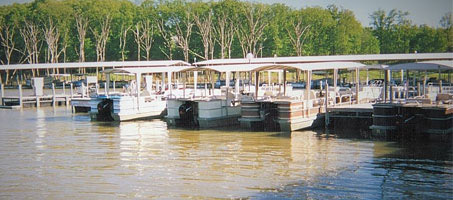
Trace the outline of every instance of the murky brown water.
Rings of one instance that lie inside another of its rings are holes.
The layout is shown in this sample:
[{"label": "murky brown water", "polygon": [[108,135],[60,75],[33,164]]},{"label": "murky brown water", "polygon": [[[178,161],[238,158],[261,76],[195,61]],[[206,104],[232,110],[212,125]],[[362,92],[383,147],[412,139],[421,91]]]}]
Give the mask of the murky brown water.
[{"label": "murky brown water", "polygon": [[451,144],[420,143],[409,145],[363,140],[334,138],[308,131],[286,134],[255,132],[242,132],[234,130],[192,130],[170,129],[161,120],[118,123],[104,123],[90,122],[88,115],[74,114],[63,106],[55,109],[50,108],[15,110],[0,110],[0,199],[135,199],[240,198],[263,199],[412,199],[451,199],[453,195],[453,159]]}]

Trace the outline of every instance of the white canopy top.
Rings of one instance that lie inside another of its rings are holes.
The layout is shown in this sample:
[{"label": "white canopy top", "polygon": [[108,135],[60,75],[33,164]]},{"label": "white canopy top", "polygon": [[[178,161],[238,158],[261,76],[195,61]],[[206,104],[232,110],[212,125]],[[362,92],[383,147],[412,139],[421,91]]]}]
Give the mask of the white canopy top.
[{"label": "white canopy top", "polygon": [[206,66],[191,68],[184,71],[196,71],[211,70],[219,72],[234,72],[255,71],[278,70],[298,69],[303,71],[308,70],[318,70],[341,69],[362,67],[366,65],[360,63],[354,62],[319,62],[317,63],[310,63],[288,64],[248,64],[226,65],[220,65]]},{"label": "white canopy top", "polygon": [[217,59],[198,62],[193,64],[198,65],[220,65],[243,64],[253,64],[272,63],[276,64],[291,63],[297,63],[320,62],[340,62],[338,61],[347,62],[370,61],[402,60],[432,60],[453,59],[453,53],[414,53],[412,54],[378,54],[356,55],[343,55],[321,56],[313,56],[291,57],[279,57],[257,58],[253,58],[249,60],[244,58],[238,59]]},{"label": "white canopy top", "polygon": [[412,63],[408,63],[392,65],[386,68],[388,70],[440,70],[453,70],[453,61],[451,60],[438,60],[436,61],[427,61]]},{"label": "white canopy top", "polygon": [[125,68],[121,68],[107,69],[101,72],[104,73],[121,73],[140,74],[155,73],[178,72],[184,70],[188,70],[194,67],[184,66],[175,66],[171,67],[143,67]]},{"label": "white canopy top", "polygon": [[388,66],[389,68],[389,65],[377,64],[373,65],[367,65],[361,68],[362,69],[379,69],[383,70],[387,68]]},{"label": "white canopy top", "polygon": [[113,62],[89,62],[67,63],[51,63],[29,64],[24,64],[4,65],[0,65],[0,70],[13,70],[20,69],[18,70],[33,69],[41,69],[64,68],[81,68],[104,67],[142,67],[165,66],[190,66],[190,64],[186,62],[178,60],[171,60],[169,61],[135,61]]}]

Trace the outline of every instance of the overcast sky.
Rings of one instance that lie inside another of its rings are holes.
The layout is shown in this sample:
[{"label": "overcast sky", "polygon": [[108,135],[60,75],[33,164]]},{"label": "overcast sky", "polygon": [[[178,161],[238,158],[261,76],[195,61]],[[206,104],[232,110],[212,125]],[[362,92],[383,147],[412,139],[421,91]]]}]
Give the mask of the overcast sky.
[{"label": "overcast sky", "polygon": [[[361,22],[363,26],[370,26],[370,20],[369,15],[380,8],[387,12],[395,8],[399,10],[407,11],[411,14],[407,17],[414,23],[418,25],[425,24],[435,27],[439,27],[439,22],[442,16],[449,12],[452,12],[453,8],[453,0],[264,0],[256,1],[253,2],[260,2],[272,4],[273,3],[283,3],[294,8],[299,8],[315,6],[320,6],[325,8],[328,5],[333,4],[353,11],[357,19]],[[11,4],[15,2],[20,3],[32,1],[30,0],[0,0],[0,5]]]}]

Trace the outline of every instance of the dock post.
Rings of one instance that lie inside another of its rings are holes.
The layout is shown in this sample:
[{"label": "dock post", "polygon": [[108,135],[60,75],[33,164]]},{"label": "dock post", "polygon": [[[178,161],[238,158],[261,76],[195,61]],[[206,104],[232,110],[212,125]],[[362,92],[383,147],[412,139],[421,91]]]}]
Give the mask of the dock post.
[{"label": "dock post", "polygon": [[442,80],[439,80],[439,93],[440,93],[444,92],[442,90]]},{"label": "dock post", "polygon": [[[113,81],[113,91],[115,94],[116,90],[116,81]],[[152,79],[151,81],[151,87],[152,85]]]},{"label": "dock post", "polygon": [[168,88],[169,94],[171,97],[172,93],[172,86],[173,88],[172,83],[172,72],[168,72],[167,80],[168,82]]},{"label": "dock post", "polygon": [[237,70],[235,74],[236,74],[235,90],[235,99],[238,99],[239,91],[240,87],[239,89],[240,83],[240,75],[238,71]]},{"label": "dock post", "polygon": [[356,68],[356,104],[359,104],[360,103],[359,99],[360,85],[360,79],[359,68]]},{"label": "dock post", "polygon": [[107,83],[104,83],[104,95],[108,97],[108,87]]},{"label": "dock post", "polygon": [[426,91],[427,77],[427,71],[425,70],[424,74],[423,89],[423,95],[425,96],[426,95]]},{"label": "dock post", "polygon": [[421,87],[420,89],[421,85],[419,81],[417,84],[417,96],[421,96]]},{"label": "dock post", "polygon": [[197,86],[198,82],[197,84],[198,78],[198,71],[194,71],[194,78],[193,76],[194,84],[194,96],[192,97],[196,97],[197,90]]},{"label": "dock post", "polygon": [[1,103],[0,101],[1,105],[4,105],[3,101],[4,93],[5,95],[4,90],[4,85],[0,83],[1,95]]},{"label": "dock post", "polygon": [[256,71],[255,74],[255,101],[258,100],[259,84],[259,71]]},{"label": "dock post", "polygon": [[325,130],[328,130],[329,122],[328,104],[328,97],[329,99],[328,94],[329,88],[328,88],[329,86],[327,81],[326,79],[325,95],[325,103],[324,107],[325,109]]},{"label": "dock post", "polygon": [[62,87],[63,85],[63,95],[66,95],[66,91],[65,93],[66,89],[65,88],[65,84],[64,81]]},{"label": "dock post", "polygon": [[36,100],[36,107],[39,108],[40,106],[40,97],[37,95],[35,96]]},{"label": "dock post", "polygon": [[81,89],[82,93],[81,91],[82,95],[82,99],[83,98],[85,97],[85,87],[83,81],[81,85]]},{"label": "dock post", "polygon": [[394,97],[393,91],[393,87],[390,83],[389,88],[390,86],[390,96],[389,100],[390,98],[390,103],[394,102],[393,101],[393,95]]},{"label": "dock post", "polygon": [[56,84],[52,83],[52,103],[54,107],[56,102],[55,91],[55,85]]},{"label": "dock post", "polygon": [[19,105],[22,109],[23,105],[22,99],[23,97],[22,90],[22,86],[20,83],[18,87],[19,87]]},{"label": "dock post", "polygon": [[71,101],[73,97],[73,83],[70,83],[70,89]]},{"label": "dock post", "polygon": [[187,76],[187,72],[184,72],[183,81],[183,98],[185,98],[186,94],[186,86]]},{"label": "dock post", "polygon": [[287,88],[286,87],[287,84],[286,73],[288,71],[284,70],[283,71],[283,85],[284,83],[283,88],[283,96],[286,96],[286,92]]}]

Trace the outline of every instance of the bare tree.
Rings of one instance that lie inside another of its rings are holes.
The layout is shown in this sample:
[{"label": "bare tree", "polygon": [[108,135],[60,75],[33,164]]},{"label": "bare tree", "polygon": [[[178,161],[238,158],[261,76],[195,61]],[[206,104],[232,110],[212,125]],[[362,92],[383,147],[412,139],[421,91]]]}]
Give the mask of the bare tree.
[{"label": "bare tree", "polygon": [[100,32],[97,30],[90,27],[91,30],[96,40],[96,48],[97,62],[101,61],[101,62],[105,61],[105,52],[107,41],[109,36],[110,28],[111,21],[112,19],[110,15],[107,15],[104,19],[100,21]]},{"label": "bare tree", "polygon": [[43,31],[45,40],[47,44],[49,55],[50,59],[48,60],[52,63],[57,63],[58,61],[58,44],[60,37],[60,33],[56,26],[51,18],[49,18],[49,22],[46,24],[44,24],[44,26]]},{"label": "bare tree", "polygon": [[[185,11],[185,16],[183,20],[178,23],[175,23],[176,33],[176,42],[177,46],[183,50],[184,58],[186,62],[189,62],[189,52],[196,54],[195,52],[191,51],[190,50],[189,46],[192,29],[194,23],[191,16],[190,11],[186,10]],[[184,25],[183,27],[181,26]]]},{"label": "bare tree", "polygon": [[213,27],[212,12],[210,11],[207,16],[203,17],[200,16],[200,14],[195,14],[194,12],[193,17],[195,22],[198,28],[199,32],[198,32],[201,37],[202,37],[202,41],[204,49],[204,54],[203,59],[208,60],[210,55],[211,59],[213,59],[214,50],[215,44],[214,46]]},{"label": "bare tree", "polygon": [[[172,51],[175,45],[175,41],[174,38],[169,30],[169,28],[165,25],[165,21],[163,19],[159,19],[157,23],[157,26],[159,30],[159,32],[162,37],[163,38],[165,47],[158,46],[163,54],[170,60],[172,60],[172,55],[173,57]],[[167,52],[168,50],[168,54]]]},{"label": "bare tree", "polygon": [[[25,50],[21,53],[25,55],[26,55],[26,60],[31,64],[35,63],[39,63],[39,58],[40,46],[38,46],[40,41],[40,37],[39,36],[40,32],[38,26],[32,22],[28,21],[29,20],[24,20],[24,26],[20,29],[20,33],[24,41],[25,46]],[[32,70],[33,77],[34,76],[36,75],[34,70]]]},{"label": "bare tree", "polygon": [[302,24],[302,20],[299,19],[299,21],[291,23],[292,27],[291,26],[292,29],[291,30],[287,28],[286,29],[290,38],[291,43],[293,47],[296,52],[297,56],[302,56],[302,54],[304,42],[308,34],[305,34],[308,29],[309,31],[310,25],[304,26]]},{"label": "bare tree", "polygon": [[[3,60],[0,60],[3,65],[9,65],[11,61],[11,57],[13,52],[18,50],[15,47],[14,37],[15,33],[14,28],[9,25],[4,24],[0,24],[0,36],[1,42],[0,44],[3,46],[6,60],[6,64]],[[8,84],[9,78],[9,71],[7,68],[5,71],[6,73],[5,84]]]},{"label": "bare tree", "polygon": [[89,22],[88,18],[80,14],[75,14],[76,25],[78,34],[79,42],[79,52],[78,50],[79,58],[79,62],[85,62],[85,50],[84,52],[85,40]]},{"label": "bare tree", "polygon": [[135,30],[133,31],[134,33],[134,39],[137,45],[137,60],[140,61],[141,59],[141,39],[142,41],[141,37],[142,37],[140,33],[141,27],[142,25],[140,20],[135,26]]},{"label": "bare tree", "polygon": [[127,33],[128,35],[129,30],[131,30],[131,26],[127,26],[123,24],[121,26],[121,31],[120,29],[121,35],[119,39],[121,51],[122,61],[126,60],[125,59],[125,50],[127,38]]},{"label": "bare tree", "polygon": [[258,51],[257,46],[262,37],[265,28],[267,24],[264,18],[265,17],[264,13],[264,9],[262,6],[258,5],[255,6],[249,3],[250,7],[244,9],[245,19],[246,19],[244,23],[240,24],[240,26],[237,30],[237,33],[241,48],[242,48],[243,56],[245,57],[247,53],[251,53],[255,55],[259,52]]},{"label": "bare tree", "polygon": [[146,59],[147,61],[150,60],[150,52],[154,41],[155,27],[148,18],[143,22],[142,29],[142,36],[140,42],[140,44],[141,48],[145,50],[146,54]]},{"label": "bare tree", "polygon": [[216,35],[215,39],[219,45],[221,50],[221,59],[225,58],[226,53],[227,54],[229,59],[230,57],[231,59],[231,50],[232,44],[236,30],[237,29],[235,25],[234,24],[233,20],[228,17],[225,12],[222,12],[220,16],[216,19],[217,23],[217,26],[214,26],[214,31]]}]

